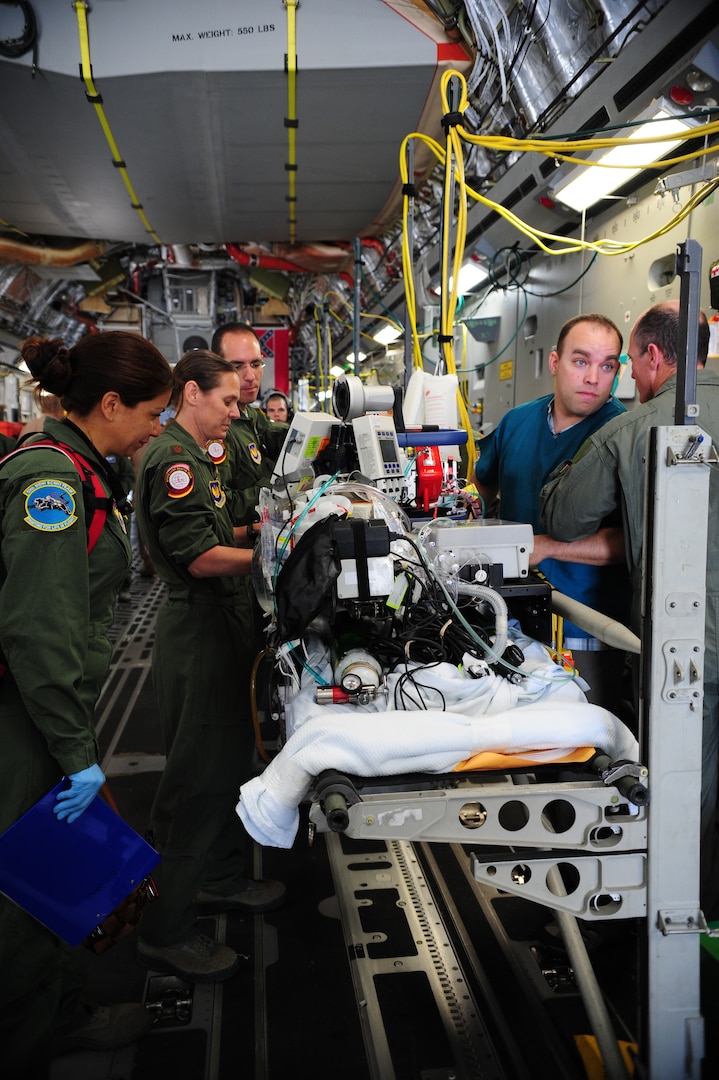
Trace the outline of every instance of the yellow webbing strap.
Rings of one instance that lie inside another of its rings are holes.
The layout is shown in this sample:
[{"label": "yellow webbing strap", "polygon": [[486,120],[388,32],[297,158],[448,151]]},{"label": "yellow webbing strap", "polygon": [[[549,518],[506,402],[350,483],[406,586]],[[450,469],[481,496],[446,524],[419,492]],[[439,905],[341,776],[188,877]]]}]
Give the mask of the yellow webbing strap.
[{"label": "yellow webbing strap", "polygon": [[555,613],[552,613],[552,636],[555,643],[555,650],[559,656],[563,651],[563,617]]},{"label": "yellow webbing strap", "polygon": [[[586,1072],[587,1080],[606,1080],[607,1075],[596,1038],[591,1035],[574,1035],[575,1043],[582,1059],[582,1063]],[[638,1045],[624,1040],[616,1040],[629,1076],[633,1077],[635,1073],[635,1063],[634,1058],[638,1051]]]},{"label": "yellow webbing strap", "polygon": [[284,0],[287,11],[287,49],[286,62],[287,84],[287,115],[284,121],[288,131],[288,149],[285,167],[288,172],[288,207],[289,240],[290,244],[296,243],[297,227],[297,209],[296,180],[297,168],[296,145],[296,133],[298,126],[296,93],[297,73],[296,32],[296,11],[299,5],[299,0]]},{"label": "yellow webbing strap", "polygon": [[150,224],[139,201],[129,177],[125,163],[119,151],[103,108],[102,98],[96,89],[93,79],[87,19],[88,4],[83,0],[78,0],[73,5],[77,14],[82,76],[86,89],[86,97],[94,107],[112,154],[113,165],[118,169],[131,199],[131,205],[137,212],[146,230],[158,243],[163,243]]}]

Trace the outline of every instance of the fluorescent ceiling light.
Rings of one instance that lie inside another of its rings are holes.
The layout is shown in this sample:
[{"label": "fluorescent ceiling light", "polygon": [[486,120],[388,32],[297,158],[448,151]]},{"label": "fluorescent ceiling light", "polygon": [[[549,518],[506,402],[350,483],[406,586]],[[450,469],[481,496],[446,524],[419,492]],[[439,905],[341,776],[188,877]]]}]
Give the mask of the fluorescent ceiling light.
[{"label": "fluorescent ceiling light", "polygon": [[335,365],[330,368],[329,374],[334,377],[338,377],[344,373],[344,367],[337,365]]},{"label": "fluorescent ceiling light", "polygon": [[391,324],[382,327],[378,332],[373,335],[375,341],[383,345],[388,345],[396,340],[402,335],[403,331],[399,328]]},{"label": "fluorescent ceiling light", "polygon": [[[649,116],[642,116],[643,121],[628,138],[630,144],[611,148],[587,159],[594,164],[579,167],[571,173],[567,181],[555,189],[554,198],[580,213],[584,210],[621,187],[648,165],[664,157],[680,144],[686,134],[694,126],[692,121],[675,117],[665,107],[655,104]],[[641,143],[643,139],[659,135],[678,135],[675,140],[652,143]]]},{"label": "fluorescent ceiling light", "polygon": [[[457,294],[463,295],[482,282],[488,279],[489,275],[488,271],[482,266],[475,261],[471,260],[462,266],[458,275],[457,288]],[[452,283],[450,278],[450,290]]]},{"label": "fluorescent ceiling light", "polygon": [[[458,277],[457,290],[457,294],[462,296],[481,283],[489,278],[489,271],[475,259],[472,258],[460,268]],[[430,290],[438,296],[441,292],[441,282],[437,282],[437,284]],[[451,292],[452,286],[453,278],[450,278],[448,287]]]},{"label": "fluorescent ceiling light", "polygon": [[[355,361],[355,357],[354,353],[349,353],[346,358],[346,362],[353,364]],[[358,357],[358,361],[361,362],[366,359],[366,354],[359,350]],[[345,370],[341,370],[338,374],[343,374]]]}]

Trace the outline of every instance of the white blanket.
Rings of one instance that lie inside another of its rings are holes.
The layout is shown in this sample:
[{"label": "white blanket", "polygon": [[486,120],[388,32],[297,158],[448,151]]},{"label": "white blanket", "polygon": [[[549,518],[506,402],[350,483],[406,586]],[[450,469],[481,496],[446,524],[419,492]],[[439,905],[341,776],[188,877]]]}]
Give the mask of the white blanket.
[{"label": "white blanket", "polygon": [[[251,837],[267,846],[292,847],[299,823],[299,804],[310,790],[314,777],[327,769],[368,777],[415,772],[439,773],[450,772],[461,762],[482,750],[513,754],[535,752],[535,760],[559,760],[583,745],[599,748],[611,758],[637,759],[639,745],[624,724],[608,711],[587,703],[581,689],[548,660],[534,659],[527,662],[533,673],[518,687],[491,673],[480,680],[469,678],[450,665],[417,671],[417,681],[434,683],[427,706],[398,710],[382,694],[369,706],[319,706],[314,704],[312,687],[301,690],[293,704],[294,721],[302,697],[305,713],[286,744],[261,775],[242,785],[237,811]],[[436,692],[438,685],[445,697],[447,711],[437,708]]]}]

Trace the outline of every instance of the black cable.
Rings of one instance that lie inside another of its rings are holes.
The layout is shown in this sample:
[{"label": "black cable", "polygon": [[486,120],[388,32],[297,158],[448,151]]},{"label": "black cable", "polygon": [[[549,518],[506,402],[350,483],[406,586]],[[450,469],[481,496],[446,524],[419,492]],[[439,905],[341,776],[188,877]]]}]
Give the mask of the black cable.
[{"label": "black cable", "polygon": [[573,281],[563,288],[546,294],[537,293],[529,289],[524,286],[524,292],[539,298],[547,298],[559,295],[574,287],[589,271],[598,257],[599,252],[595,251],[593,255],[592,259],[588,265]]},{"label": "black cable", "polygon": [[464,7],[463,0],[458,0],[453,5],[449,12],[443,11],[440,5],[434,0],[424,0],[426,5],[443,26],[445,30],[451,30],[456,27],[458,16]]},{"label": "black cable", "polygon": [[[422,666],[417,669],[405,671],[396,684],[394,694],[394,704],[396,709],[401,709],[405,711],[413,711],[407,708],[408,704],[415,705],[417,709],[426,711],[428,707],[427,703],[421,692],[423,690],[430,691],[441,698],[441,711],[446,711],[446,699],[439,689],[428,684],[421,683],[417,677],[417,673],[437,666],[439,661]],[[407,689],[408,685],[418,692],[416,699]]]},{"label": "black cable", "polygon": [[[493,255],[489,267],[489,282],[492,288],[496,290],[500,289],[505,290],[512,288],[522,288],[529,275],[529,253],[519,249],[518,242],[513,245],[508,245],[498,249]],[[506,275],[507,280],[505,284],[502,284],[498,270]],[[524,269],[524,275],[520,281],[520,275]]]},{"label": "black cable", "polygon": [[[413,641],[429,632],[435,658],[439,642],[443,658],[459,667],[464,656],[468,654],[482,661],[487,661],[487,655],[469,631],[459,622],[444,593],[427,563],[421,550],[410,536],[403,537],[416,552],[427,575],[428,595],[432,603],[423,605],[417,604],[413,605],[408,621],[407,633]],[[491,627],[484,628],[472,625],[473,633],[491,648]],[[468,597],[466,607],[475,610],[473,600]],[[497,665],[489,663],[493,671]],[[506,674],[499,667],[497,673]]]},{"label": "black cable", "polygon": [[[28,0],[14,0],[13,6],[20,7],[24,15],[25,23],[21,35],[15,38],[0,40],[0,55],[10,59],[17,58],[32,50],[33,56],[32,72],[34,76],[37,65],[37,46],[38,42],[36,17]],[[12,6],[10,0],[3,0],[4,6]]]}]

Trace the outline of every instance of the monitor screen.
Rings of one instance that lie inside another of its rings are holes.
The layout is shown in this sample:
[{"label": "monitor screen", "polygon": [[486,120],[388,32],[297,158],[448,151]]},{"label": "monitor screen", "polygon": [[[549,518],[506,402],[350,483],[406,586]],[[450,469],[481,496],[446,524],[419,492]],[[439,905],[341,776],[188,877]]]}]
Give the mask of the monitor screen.
[{"label": "monitor screen", "polygon": [[395,442],[392,438],[386,438],[379,437],[378,441],[383,462],[386,463],[397,463],[398,459],[397,450]]}]

